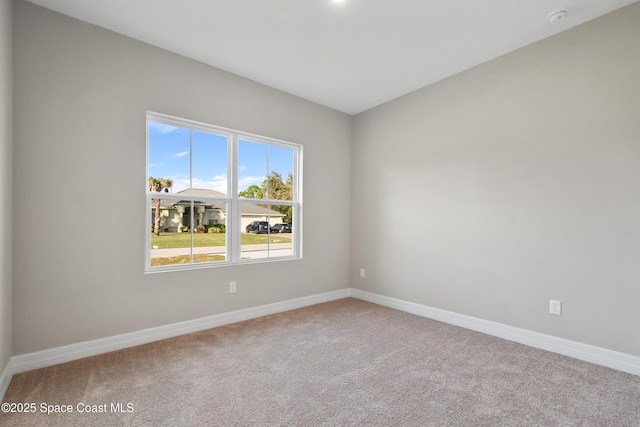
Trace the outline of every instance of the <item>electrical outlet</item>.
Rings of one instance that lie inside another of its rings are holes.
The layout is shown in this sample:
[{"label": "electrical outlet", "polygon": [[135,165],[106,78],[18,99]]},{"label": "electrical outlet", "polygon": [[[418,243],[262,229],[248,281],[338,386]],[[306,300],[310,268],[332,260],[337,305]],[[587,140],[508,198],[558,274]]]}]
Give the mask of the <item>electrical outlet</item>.
[{"label": "electrical outlet", "polygon": [[549,311],[550,314],[559,315],[561,315],[562,307],[562,302],[560,301],[554,300],[550,300]]},{"label": "electrical outlet", "polygon": [[231,293],[235,293],[236,291],[236,282],[230,282],[229,285],[229,292]]},{"label": "electrical outlet", "polygon": [[365,270],[366,269],[362,268],[360,270],[360,276],[361,278],[365,278]]}]

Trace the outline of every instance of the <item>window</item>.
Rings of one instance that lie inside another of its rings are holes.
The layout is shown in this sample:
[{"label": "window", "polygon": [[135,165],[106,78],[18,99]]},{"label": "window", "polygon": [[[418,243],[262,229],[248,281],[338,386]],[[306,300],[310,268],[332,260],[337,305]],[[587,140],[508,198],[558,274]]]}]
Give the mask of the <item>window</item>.
[{"label": "window", "polygon": [[301,169],[302,149],[300,145],[155,113],[147,113],[147,172],[146,195],[147,211],[146,272],[301,258]]}]

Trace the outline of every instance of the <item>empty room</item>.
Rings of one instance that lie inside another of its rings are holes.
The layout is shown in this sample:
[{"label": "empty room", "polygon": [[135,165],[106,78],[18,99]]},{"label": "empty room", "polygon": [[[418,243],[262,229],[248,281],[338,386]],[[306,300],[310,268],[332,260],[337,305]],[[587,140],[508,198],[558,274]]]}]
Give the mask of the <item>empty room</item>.
[{"label": "empty room", "polygon": [[640,3],[636,0],[505,1],[441,0],[181,0],[0,0],[0,398],[0,425],[192,426],[640,426]]}]

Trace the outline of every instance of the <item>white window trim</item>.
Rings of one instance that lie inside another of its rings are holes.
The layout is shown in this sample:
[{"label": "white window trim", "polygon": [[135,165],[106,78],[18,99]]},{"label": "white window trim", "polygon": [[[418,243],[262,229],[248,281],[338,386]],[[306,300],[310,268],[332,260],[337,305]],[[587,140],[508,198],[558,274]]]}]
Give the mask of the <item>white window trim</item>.
[{"label": "white window trim", "polygon": [[[228,140],[227,158],[228,166],[227,198],[188,195],[171,193],[161,193],[163,199],[187,199],[212,200],[227,203],[226,226],[226,260],[217,262],[181,264],[151,267],[151,241],[150,237],[152,200],[158,197],[158,193],[150,191],[147,184],[145,194],[146,208],[145,231],[145,273],[155,273],[220,267],[249,264],[289,261],[302,259],[303,238],[302,234],[303,224],[302,182],[303,146],[295,143],[186,119],[155,112],[146,111],[146,184],[149,180],[149,121],[180,127],[188,127],[192,130],[214,133],[226,136]],[[256,199],[238,197],[238,168],[239,140],[265,144],[294,150],[293,181],[293,200]],[[292,241],[292,255],[286,256],[246,259],[241,259],[241,211],[239,207],[241,203],[287,205],[293,206]],[[193,252],[193,243],[189,249]],[[193,234],[193,226],[189,232]]]}]

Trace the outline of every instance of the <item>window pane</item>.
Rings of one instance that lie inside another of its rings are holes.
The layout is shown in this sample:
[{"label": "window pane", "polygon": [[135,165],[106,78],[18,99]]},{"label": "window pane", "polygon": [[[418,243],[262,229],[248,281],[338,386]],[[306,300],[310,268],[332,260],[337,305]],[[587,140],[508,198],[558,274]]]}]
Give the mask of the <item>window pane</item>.
[{"label": "window pane", "polygon": [[293,207],[285,205],[270,205],[270,219],[272,236],[269,247],[269,257],[273,257],[292,256],[292,231]]},{"label": "window pane", "polygon": [[192,202],[182,202],[174,200],[168,200],[152,199],[152,206],[151,210],[152,224],[159,223],[159,228],[157,232],[154,226],[150,236],[151,241],[150,248],[150,252],[151,266],[161,266],[181,264],[189,264],[191,261],[191,242],[192,206]]},{"label": "window pane", "polygon": [[195,225],[193,229],[194,233],[193,238],[193,262],[196,263],[225,261],[227,259],[226,254],[226,219],[227,203],[215,202],[194,203],[194,217]]},{"label": "window pane", "polygon": [[263,144],[240,140],[239,145],[238,172],[238,192],[240,197],[253,198],[263,198],[264,194],[264,186],[267,174],[267,146]]},{"label": "window pane", "polygon": [[278,256],[288,256],[292,255],[292,241],[290,233],[288,235],[286,228],[282,234],[280,231],[284,225],[288,225],[285,221],[290,217],[289,206],[273,205],[261,205],[246,203],[241,203],[242,228],[241,243],[241,259],[256,259],[273,257]]},{"label": "window pane", "polygon": [[268,205],[261,205],[246,203],[240,203],[241,215],[241,259],[256,259],[268,257],[268,247],[270,235],[269,212]]},{"label": "window pane", "polygon": [[269,146],[269,167],[267,183],[267,198],[279,200],[293,200],[293,181],[294,159],[294,150],[292,149],[275,146]]},{"label": "window pane", "polygon": [[213,191],[217,193],[216,195],[227,195],[228,182],[227,153],[228,141],[226,136],[219,135],[198,131],[193,131],[192,136],[192,189],[205,189]]},{"label": "window pane", "polygon": [[148,126],[149,139],[148,144],[149,145],[148,176],[157,180],[171,180],[172,186],[172,190],[177,192],[189,188],[190,172],[190,133],[189,129],[172,126],[156,122],[149,121]]}]

